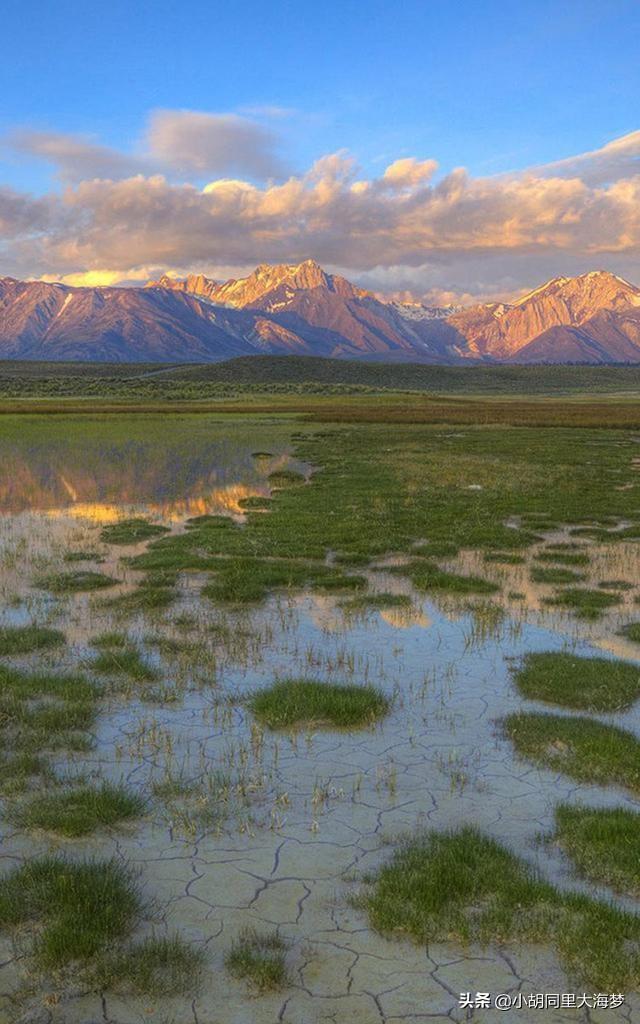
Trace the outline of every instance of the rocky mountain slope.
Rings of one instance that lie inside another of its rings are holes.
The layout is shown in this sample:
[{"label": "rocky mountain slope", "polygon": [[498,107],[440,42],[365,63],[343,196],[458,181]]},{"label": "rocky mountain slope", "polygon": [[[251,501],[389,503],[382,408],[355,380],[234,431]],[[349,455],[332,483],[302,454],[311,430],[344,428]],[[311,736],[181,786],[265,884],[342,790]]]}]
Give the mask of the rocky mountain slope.
[{"label": "rocky mountain slope", "polygon": [[140,362],[213,362],[239,355],[261,353],[312,355],[401,362],[462,363],[469,361],[524,363],[608,363],[623,362],[640,363],[640,289],[606,271],[596,271],[574,278],[556,278],[512,303],[488,303],[465,308],[444,308],[384,301],[337,275],[329,274],[311,259],[295,265],[261,265],[246,278],[219,283],[197,274],[181,280],[166,276],[141,288],[79,288],[36,281],[26,282],[0,278],[0,358]]}]

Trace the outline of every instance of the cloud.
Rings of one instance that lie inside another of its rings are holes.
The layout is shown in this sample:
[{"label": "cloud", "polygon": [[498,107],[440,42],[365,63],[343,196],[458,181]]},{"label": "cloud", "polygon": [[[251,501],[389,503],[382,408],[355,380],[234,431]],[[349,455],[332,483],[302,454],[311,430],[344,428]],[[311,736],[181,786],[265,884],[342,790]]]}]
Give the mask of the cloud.
[{"label": "cloud", "polygon": [[275,133],[248,119],[234,114],[215,114],[184,110],[160,110],[152,115],[147,134],[148,149],[157,160],[181,172],[202,175],[233,172],[261,180],[281,177],[286,173],[284,164],[277,152],[279,141]]},{"label": "cloud", "polygon": [[144,160],[95,143],[83,136],[52,132],[26,131],[19,131],[11,134],[8,139],[9,145],[21,153],[28,154],[52,164],[57,168],[61,180],[69,182],[78,182],[84,179],[97,177],[115,179],[122,178],[150,169]]},{"label": "cloud", "polygon": [[[640,178],[634,159],[635,136],[626,136],[590,153],[566,161],[516,174],[476,179],[460,168],[435,181],[436,161],[405,158],[395,161],[378,177],[364,177],[352,155],[342,152],[325,155],[302,174],[256,183],[270,166],[269,145],[255,147],[255,125],[247,132],[220,127],[219,116],[163,112],[153,122],[148,144],[156,162],[181,159],[200,177],[213,160],[225,165],[204,188],[160,174],[137,173],[119,180],[92,176],[69,185],[63,192],[38,199],[0,190],[0,234],[4,240],[3,263],[24,275],[108,274],[111,281],[140,279],[146,267],[189,270],[227,266],[252,266],[259,262],[294,262],[311,256],[372,288],[420,295],[445,293],[484,296],[515,292],[556,274],[581,272],[603,265],[634,279],[640,259]],[[245,161],[245,168],[228,174],[234,160]]]},{"label": "cloud", "polygon": [[[10,133],[5,141],[9,147],[19,152],[54,165],[61,180],[67,183],[77,183],[94,178],[120,180],[140,174],[164,173],[200,177],[218,174],[239,174],[259,181],[286,176],[287,170],[278,152],[280,140],[276,133],[247,118],[232,114],[218,114],[179,110],[159,110],[151,114],[143,139],[139,140],[135,153],[127,153],[97,143],[90,137],[65,133],[21,130]],[[270,116],[275,118],[276,114],[272,109]],[[286,116],[283,110],[278,116]]]},{"label": "cloud", "polygon": [[436,160],[427,160],[419,161],[414,158],[403,158],[395,161],[387,167],[383,175],[383,182],[392,187],[414,187],[426,183],[432,178],[438,167]]},{"label": "cloud", "polygon": [[587,184],[592,185],[606,184],[620,179],[640,174],[640,131],[634,131],[611,141],[599,149],[534,168],[532,173],[544,176],[577,177]]}]

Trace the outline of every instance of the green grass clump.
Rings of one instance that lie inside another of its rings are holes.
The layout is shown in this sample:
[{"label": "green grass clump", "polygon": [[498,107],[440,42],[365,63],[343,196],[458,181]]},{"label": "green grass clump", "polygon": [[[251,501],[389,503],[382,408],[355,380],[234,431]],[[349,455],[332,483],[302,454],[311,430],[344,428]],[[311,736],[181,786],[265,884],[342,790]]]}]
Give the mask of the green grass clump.
[{"label": "green grass clump", "polygon": [[345,728],[366,725],[389,712],[390,702],[383,693],[369,686],[339,685],[313,680],[279,680],[268,688],[254,694],[249,701],[249,707],[256,717],[271,728],[277,729],[304,724],[318,726],[327,725]]},{"label": "green grass clump", "polygon": [[33,951],[37,964],[46,969],[60,968],[72,962],[87,962],[108,946],[117,943],[128,934],[138,919],[142,906],[136,882],[131,871],[115,860],[103,861],[96,860],[72,861],[60,856],[48,856],[28,861],[3,876],[0,885],[0,929],[11,929],[30,924],[34,934]]},{"label": "green grass clump", "polygon": [[609,589],[622,591],[626,591],[634,589],[634,584],[624,580],[603,580],[598,582],[597,587],[604,589]]},{"label": "green grass clump", "polygon": [[640,741],[630,732],[615,726],[603,724],[586,717],[562,716],[540,713],[521,712],[508,716],[503,722],[505,734],[513,743],[518,754],[541,766],[561,772],[579,781],[601,785],[617,785],[640,792]]},{"label": "green grass clump", "polygon": [[158,569],[148,573],[140,583],[132,590],[104,601],[104,606],[125,613],[151,612],[168,608],[174,602],[176,595],[175,584],[177,580],[177,573],[172,569]]},{"label": "green grass clump", "polygon": [[234,604],[254,603],[262,600],[273,590],[309,586],[331,589],[357,589],[367,583],[361,576],[351,576],[317,563],[288,559],[233,558],[218,561],[218,569],[211,582],[202,589],[202,594],[215,601]]},{"label": "green grass clump", "polygon": [[407,595],[388,592],[377,592],[379,593],[364,594],[342,601],[339,606],[346,611],[354,611],[352,612],[381,609],[404,607],[410,607],[412,603],[411,598]]},{"label": "green grass clump", "polygon": [[89,834],[99,828],[112,826],[122,821],[139,817],[144,810],[145,800],[122,785],[104,782],[97,788],[87,785],[68,790],[41,794],[22,804],[11,812],[11,820],[20,827],[28,829],[40,829],[68,837],[76,837]]},{"label": "green grass clump", "polygon": [[594,882],[608,885],[620,892],[634,896],[640,895],[640,813],[623,808],[601,808],[579,807],[561,803],[555,810],[555,830],[552,837],[570,858],[579,874]]},{"label": "green grass clump", "polygon": [[297,471],[288,469],[274,471],[268,475],[268,481],[271,487],[277,489],[305,483],[305,478],[303,474]]},{"label": "green grass clump", "polygon": [[337,552],[334,557],[334,561],[337,565],[358,566],[368,565],[370,561],[370,557],[365,553],[354,551]]},{"label": "green grass clump", "polygon": [[59,630],[42,627],[33,624],[28,626],[0,627],[0,655],[5,656],[19,655],[52,648],[65,643],[65,635]]},{"label": "green grass clump", "polygon": [[514,672],[515,681],[521,694],[528,699],[548,702],[580,710],[588,710],[596,712],[614,712],[628,709],[640,695],[640,665],[618,659],[595,657],[581,657],[565,652],[538,652],[526,654],[521,663]]},{"label": "green grass clump", "polygon": [[119,545],[126,545],[135,544],[163,534],[169,532],[169,528],[159,524],[155,524],[144,518],[135,517],[121,520],[106,526],[101,531],[100,539],[104,542]]},{"label": "green grass clump", "polygon": [[38,754],[34,754],[28,751],[11,753],[0,758],[0,793],[9,796],[22,793],[32,785],[55,780],[55,773],[47,759]]},{"label": "green grass clump", "polygon": [[277,932],[261,933],[252,928],[245,928],[231,947],[225,958],[225,965],[231,976],[248,981],[260,992],[279,990],[289,983],[285,957],[289,944]]},{"label": "green grass clump", "polygon": [[206,528],[207,530],[216,529],[232,529],[236,527],[230,516],[206,513],[200,515],[194,516],[187,519],[185,525],[188,530],[199,528]]},{"label": "green grass clump", "polygon": [[149,681],[157,679],[158,675],[155,669],[144,661],[136,647],[132,645],[124,646],[119,645],[108,647],[104,645],[97,658],[90,664],[94,672],[106,674],[126,676],[134,680]]},{"label": "green grass clump", "polygon": [[567,608],[573,610],[576,616],[583,619],[594,620],[598,618],[610,607],[620,602],[620,596],[616,594],[611,594],[604,591],[575,587],[558,590],[553,596],[542,599],[546,605]]},{"label": "green grass clump", "polygon": [[408,575],[416,589],[423,591],[439,590],[462,594],[485,594],[497,592],[500,588],[497,584],[485,578],[458,574],[441,569],[437,564],[426,561],[413,561],[407,565],[392,569],[404,575]]},{"label": "green grass clump", "polygon": [[513,552],[489,551],[484,554],[484,560],[488,562],[495,563],[514,565],[524,564],[526,560],[522,555]]},{"label": "green grass clump", "polygon": [[589,564],[590,560],[588,555],[580,553],[559,549],[559,545],[539,553],[534,556],[538,561],[558,563],[568,566],[585,566]]},{"label": "green grass clump", "polygon": [[634,642],[640,643],[640,622],[633,622],[625,625],[620,632],[621,635]]},{"label": "green grass clump", "polygon": [[271,507],[271,498],[265,496],[254,495],[241,499],[238,501],[238,505],[242,510],[251,511],[249,510],[266,511]]},{"label": "green grass clump", "polygon": [[156,996],[193,995],[199,986],[201,971],[205,960],[203,951],[193,947],[178,935],[158,938],[151,937],[114,952],[100,957],[92,973],[95,986],[100,990],[123,990]]},{"label": "green grass clump", "polygon": [[130,642],[127,634],[115,631],[111,631],[101,633],[90,640],[91,647],[101,649],[124,648],[128,646]]},{"label": "green grass clump", "polygon": [[79,570],[48,575],[38,578],[37,585],[54,593],[70,593],[99,590],[113,586],[121,581],[103,574],[89,570]]},{"label": "green grass clump", "polygon": [[30,753],[34,750],[59,748],[66,745],[78,749],[86,746],[86,738],[77,735],[78,730],[85,731],[93,725],[96,710],[97,690],[85,677],[64,675],[52,672],[28,673],[0,665],[0,733],[5,750]]},{"label": "green grass clump", "polygon": [[549,567],[533,566],[530,573],[530,577],[533,582],[547,584],[561,584],[576,583],[585,579],[584,574],[578,573],[568,568],[556,567]]},{"label": "green grass clump", "polygon": [[640,917],[580,894],[564,893],[542,879],[534,868],[492,839],[470,826],[457,831],[427,834],[405,839],[376,877],[371,888],[361,900],[375,929],[385,935],[406,934],[420,944],[457,941],[462,944],[553,943],[568,970],[586,984],[598,986],[603,991],[633,990],[640,980]]},{"label": "green grass clump", "polygon": [[82,550],[70,551],[65,554],[64,559],[65,562],[70,563],[90,561],[102,563],[104,559],[100,551],[93,550]]}]

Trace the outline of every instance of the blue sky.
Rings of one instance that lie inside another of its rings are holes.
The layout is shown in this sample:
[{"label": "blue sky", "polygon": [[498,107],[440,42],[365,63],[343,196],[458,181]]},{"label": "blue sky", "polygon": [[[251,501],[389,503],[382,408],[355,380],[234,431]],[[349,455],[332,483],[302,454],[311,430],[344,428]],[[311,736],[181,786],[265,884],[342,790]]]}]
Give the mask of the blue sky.
[{"label": "blue sky", "polygon": [[[234,116],[269,134],[269,147],[281,163],[275,179],[306,174],[315,159],[345,150],[358,162],[357,176],[374,179],[392,162],[405,158],[438,161],[432,185],[460,166],[474,179],[544,165],[594,150],[638,129],[640,3],[629,0],[548,2],[362,2],[328,0],[320,5],[254,2],[190,5],[142,0],[97,6],[63,0],[59,3],[7,0],[3,5],[3,58],[0,68],[0,128],[5,138],[0,165],[0,183],[20,193],[53,195],[64,187],[56,160],[43,161],[34,143],[14,145],[16,134],[56,133],[126,154],[140,154],[148,148],[149,120],[158,109]],[[185,176],[174,158],[171,171],[160,169],[175,184],[180,176],[201,189],[212,177],[209,164]],[[263,177],[251,162],[238,168],[232,160],[228,169],[216,163],[216,174],[254,181]],[[246,253],[230,253],[227,262],[216,249],[208,263],[244,264]],[[90,255],[78,260],[78,273],[100,263]],[[419,265],[419,253],[410,252],[406,265]],[[73,272],[68,259],[59,259],[60,271]],[[202,246],[196,245],[193,260],[203,263]],[[40,254],[33,273],[47,270]],[[133,167],[145,174],[158,173],[158,168]]]}]

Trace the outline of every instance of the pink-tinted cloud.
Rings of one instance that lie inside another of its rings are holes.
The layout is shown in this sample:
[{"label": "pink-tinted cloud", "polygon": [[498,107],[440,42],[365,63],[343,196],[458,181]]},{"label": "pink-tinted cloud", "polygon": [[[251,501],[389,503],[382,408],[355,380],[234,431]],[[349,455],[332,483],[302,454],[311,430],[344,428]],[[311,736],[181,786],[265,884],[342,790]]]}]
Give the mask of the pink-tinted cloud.
[{"label": "pink-tinted cloud", "polygon": [[352,156],[342,152],[322,157],[306,173],[256,185],[257,176],[273,169],[267,141],[259,156],[241,131],[233,143],[214,116],[170,113],[151,123],[149,151],[166,162],[179,157],[198,176],[225,151],[224,166],[244,152],[255,173],[253,182],[247,172],[212,179],[203,189],[190,182],[177,183],[161,174],[137,174],[118,180],[92,177],[38,200],[14,193],[0,193],[0,218],[6,265],[25,275],[63,275],[102,272],[126,281],[138,278],[147,266],[198,270],[222,265],[251,266],[258,262],[296,261],[312,256],[372,287],[423,294],[495,295],[499,289],[510,293],[558,273],[577,272],[604,265],[633,278],[640,263],[640,174],[635,173],[634,140],[629,136],[573,160],[571,174],[568,163],[493,178],[473,178],[460,168],[434,182],[435,161],[406,158],[395,161],[377,178],[364,178]]}]

